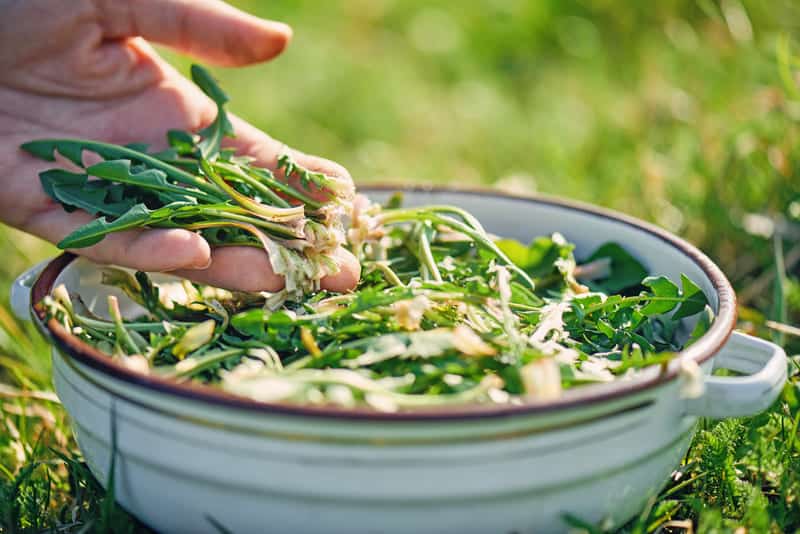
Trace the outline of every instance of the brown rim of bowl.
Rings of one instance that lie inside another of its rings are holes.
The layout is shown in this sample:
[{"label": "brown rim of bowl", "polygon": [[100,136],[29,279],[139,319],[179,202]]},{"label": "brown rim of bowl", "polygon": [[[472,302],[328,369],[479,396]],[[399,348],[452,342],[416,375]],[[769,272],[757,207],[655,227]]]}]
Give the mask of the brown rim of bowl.
[{"label": "brown rim of bowl", "polygon": [[[50,293],[57,277],[77,256],[71,253],[64,253],[49,263],[36,280],[31,290],[32,315],[43,333],[49,336],[57,347],[77,361],[121,381],[171,395],[221,406],[277,415],[377,421],[433,421],[518,416],[545,413],[618,399],[641,392],[677,378],[679,371],[677,366],[670,366],[667,371],[651,377],[615,382],[602,389],[594,389],[590,386],[571,390],[561,399],[544,403],[528,403],[520,405],[468,405],[391,413],[379,412],[366,408],[351,409],[332,406],[314,406],[263,402],[233,395],[213,387],[190,383],[178,383],[162,378],[138,373],[113,360],[109,356],[77,338],[54,319],[45,322],[45,311],[40,301]],[[576,201],[547,196],[510,194],[486,188],[433,187],[413,185],[367,184],[361,190],[378,192],[399,191],[479,195],[541,204],[573,210],[623,223],[656,237],[680,251],[693,260],[709,278],[719,298],[719,309],[708,332],[680,354],[680,359],[691,359],[700,364],[713,357],[727,341],[736,324],[736,298],[730,283],[720,269],[707,256],[685,241],[654,225],[617,212]]]}]

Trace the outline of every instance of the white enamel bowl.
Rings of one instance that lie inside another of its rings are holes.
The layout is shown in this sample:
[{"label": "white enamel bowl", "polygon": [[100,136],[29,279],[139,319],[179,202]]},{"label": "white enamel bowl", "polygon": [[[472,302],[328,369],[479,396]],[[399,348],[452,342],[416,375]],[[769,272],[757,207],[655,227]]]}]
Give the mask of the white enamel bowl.
[{"label": "white enamel bowl", "polygon": [[[101,315],[108,288],[100,286],[97,267],[68,255],[55,259],[39,275],[35,270],[23,275],[15,286],[13,300],[19,312],[32,314],[53,343],[54,381],[59,396],[71,416],[77,440],[89,466],[101,482],[107,481],[115,449],[115,496],[122,505],[149,526],[163,532],[378,533],[521,533],[566,531],[563,514],[569,513],[588,521],[618,525],[632,517],[665,484],[687,450],[699,416],[720,417],[751,415],[768,407],[780,392],[786,376],[785,354],[778,346],[735,332],[735,295],[721,271],[697,249],[660,229],[616,213],[558,200],[513,197],[489,191],[407,190],[407,205],[452,203],[470,210],[494,233],[523,240],[557,231],[576,244],[578,258],[610,239],[621,243],[653,272],[677,280],[682,272],[700,284],[717,315],[709,332],[679,356],[664,373],[654,369],[633,380],[571,390],[557,403],[483,408],[465,407],[434,412],[389,414],[318,407],[272,405],[236,398],[206,387],[174,384],[128,371],[70,335],[53,321],[45,324],[36,303],[59,282],[82,295]],[[683,379],[680,370],[682,360],[695,360],[705,372],[705,394],[693,399],[682,398]],[[710,377],[712,367],[734,369],[743,376]],[[390,190],[372,189],[373,198],[384,198]],[[128,314],[135,307],[125,299]]]}]

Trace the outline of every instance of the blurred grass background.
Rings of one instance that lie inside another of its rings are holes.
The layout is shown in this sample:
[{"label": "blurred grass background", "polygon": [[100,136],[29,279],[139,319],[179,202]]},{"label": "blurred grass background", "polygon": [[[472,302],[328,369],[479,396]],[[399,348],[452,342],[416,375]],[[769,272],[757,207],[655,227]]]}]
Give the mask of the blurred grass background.
[{"label": "blurred grass background", "polygon": [[[647,219],[689,239],[712,256],[739,289],[743,329],[780,340],[785,337],[763,327],[766,319],[796,324],[800,315],[800,58],[800,4],[795,0],[666,0],[655,2],[528,0],[433,1],[411,0],[271,0],[231,2],[255,14],[289,23],[295,29],[293,44],[273,63],[245,68],[213,70],[232,97],[232,110],[292,146],[345,164],[359,184],[383,180],[494,186],[508,190],[562,195],[610,207]],[[0,532],[57,525],[56,511],[70,509],[73,527],[108,527],[111,515],[98,512],[98,489],[91,480],[75,475],[80,463],[41,452],[46,445],[65,452],[74,449],[62,412],[50,400],[33,401],[20,390],[49,390],[46,348],[30,328],[12,319],[7,305],[9,284],[21,270],[56,251],[35,239],[0,226],[0,419],[0,467],[6,482],[0,483]],[[702,532],[730,531],[744,524],[753,532],[782,532],[800,529],[797,392],[793,382],[773,410],[757,419],[704,425],[683,469],[688,476],[702,474],[704,482],[688,485],[677,479],[629,530],[647,533],[685,519]],[[185,73],[191,61],[163,51]],[[787,352],[797,355],[800,346],[788,336]]]},{"label": "blurred grass background", "polygon": [[[541,0],[425,1],[359,0],[323,2],[299,1],[237,1],[233,3],[253,13],[290,23],[296,31],[293,42],[282,57],[269,64],[241,69],[215,71],[231,94],[234,111],[293,147],[340,161],[360,183],[379,180],[492,185],[508,189],[562,195],[612,207],[655,222],[705,248],[738,280],[772,256],[760,233],[742,232],[749,214],[784,215],[800,192],[797,167],[800,103],[796,81],[787,91],[776,56],[780,35],[795,36],[800,28],[800,4],[791,0],[756,1],[720,0],[642,2]],[[189,60],[168,56],[186,73]]]}]

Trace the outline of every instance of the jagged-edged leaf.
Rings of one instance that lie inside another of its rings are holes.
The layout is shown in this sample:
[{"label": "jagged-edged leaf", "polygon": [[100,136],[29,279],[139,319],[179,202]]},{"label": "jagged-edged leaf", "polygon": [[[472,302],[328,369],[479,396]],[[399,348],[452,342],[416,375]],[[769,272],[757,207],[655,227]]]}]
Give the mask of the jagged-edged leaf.
[{"label": "jagged-edged leaf", "polygon": [[681,319],[703,311],[708,303],[706,296],[698,286],[690,279],[685,275],[681,273],[681,280],[683,301],[673,316],[675,320]]},{"label": "jagged-edged leaf", "polygon": [[25,143],[20,147],[24,150],[35,156],[48,161],[55,161],[55,152],[57,152],[78,166],[83,167],[82,155],[84,151],[96,153],[104,159],[127,157],[136,157],[145,154],[128,147],[81,139],[41,139]]},{"label": "jagged-edged leaf", "polygon": [[125,159],[102,161],[87,168],[87,173],[93,176],[111,181],[141,186],[146,188],[167,191],[183,192],[182,189],[168,182],[166,173],[157,169],[150,169],[132,168],[132,161]]},{"label": "jagged-edged leaf", "polygon": [[68,185],[81,186],[87,183],[88,175],[81,173],[74,173],[60,169],[50,169],[39,174],[40,182],[46,194],[55,200],[58,200],[53,193],[53,187],[59,185]]},{"label": "jagged-edged leaf", "polygon": [[[651,276],[642,280],[641,284],[650,289],[651,293],[656,297],[662,297],[668,299],[678,299],[679,295],[679,289],[673,282],[666,277],[662,276]],[[644,315],[657,315],[669,312],[677,306],[678,300],[653,300],[640,310]]]},{"label": "jagged-edged leaf", "polygon": [[82,156],[84,149],[83,143],[77,140],[45,139],[26,142],[19,147],[32,155],[47,161],[55,161],[55,152],[57,152],[76,165],[83,167],[83,163]]},{"label": "jagged-edged leaf", "polygon": [[132,166],[131,160],[109,160],[98,163],[87,168],[87,173],[93,176],[107,180],[136,186],[157,191],[158,197],[167,203],[179,201],[194,200],[194,191],[168,182],[166,173],[157,169],[149,169],[138,166]]},{"label": "jagged-edged leaf", "polygon": [[73,248],[81,248],[93,245],[100,242],[107,234],[162,222],[170,217],[175,206],[168,205],[156,210],[150,210],[143,204],[137,204],[120,216],[111,221],[105,216],[94,220],[76,230],[63,239],[57,246],[62,249]]},{"label": "jagged-edged leaf", "polygon": [[54,196],[61,203],[81,209],[93,215],[106,212],[105,205],[106,192],[101,189],[93,189],[83,188],[79,186],[62,186],[58,185],[54,187]]},{"label": "jagged-edged leaf", "polygon": [[196,187],[201,192],[192,192],[194,196],[213,202],[222,200],[224,196],[216,187],[199,177],[149,155],[126,147],[95,141],[76,139],[42,139],[23,144],[21,148],[36,156],[49,161],[54,161],[54,151],[58,152],[82,167],[81,155],[84,150],[97,154],[105,160],[120,160],[125,159],[140,163],[150,168],[162,171],[175,182]]}]

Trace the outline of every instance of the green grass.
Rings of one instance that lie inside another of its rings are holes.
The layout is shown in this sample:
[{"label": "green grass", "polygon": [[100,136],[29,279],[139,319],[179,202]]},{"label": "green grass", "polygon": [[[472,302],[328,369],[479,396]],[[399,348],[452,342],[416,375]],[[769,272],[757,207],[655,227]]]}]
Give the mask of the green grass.
[{"label": "green grass", "polygon": [[[485,185],[563,195],[612,207],[658,223],[697,244],[719,262],[740,293],[741,329],[782,342],[791,356],[800,353],[800,339],[767,329],[767,318],[795,325],[800,321],[800,129],[800,5],[791,0],[619,2],[488,0],[477,2],[362,0],[235,2],[256,13],[292,23],[296,38],[284,56],[270,64],[237,70],[214,70],[232,95],[233,110],[294,147],[335,159],[349,168],[358,183],[386,180]],[[47,348],[31,327],[12,319],[6,302],[9,283],[25,267],[55,252],[53,248],[13,231],[0,228],[0,432],[0,532],[137,530],[141,528],[111,503],[81,463],[63,409],[52,399]],[[793,376],[780,400],[769,411],[754,418],[702,423],[689,453],[661,496],[624,530],[631,532],[686,532],[685,524],[700,532],[793,532],[800,529],[800,378]],[[171,54],[169,58],[185,72],[190,61]]]}]

